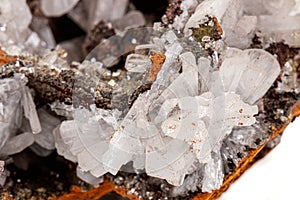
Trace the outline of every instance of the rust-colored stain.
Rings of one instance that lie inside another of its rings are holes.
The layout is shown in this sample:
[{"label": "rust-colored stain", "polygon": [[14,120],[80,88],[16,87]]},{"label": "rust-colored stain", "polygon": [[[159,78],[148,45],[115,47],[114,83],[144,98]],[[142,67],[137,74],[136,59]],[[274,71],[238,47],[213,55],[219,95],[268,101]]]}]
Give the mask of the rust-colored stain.
[{"label": "rust-colored stain", "polygon": [[149,77],[148,78],[149,81],[153,82],[155,81],[158,74],[165,60],[165,56],[164,54],[159,52],[160,53],[156,53],[150,57],[151,60],[153,64],[151,68]]},{"label": "rust-colored stain", "polygon": [[223,32],[221,25],[216,17],[214,15],[213,20],[215,25],[215,29],[218,35],[220,36],[224,33]]},{"label": "rust-colored stain", "polygon": [[1,199],[4,200],[15,200],[15,198],[10,197],[8,192],[6,192],[1,196],[0,197]]},{"label": "rust-colored stain", "polygon": [[291,112],[289,116],[288,115],[289,120],[293,120],[295,117],[296,116],[300,116],[300,101],[297,101],[293,106]]},{"label": "rust-colored stain", "polygon": [[59,197],[53,197],[49,199],[51,200],[98,200],[105,195],[113,191],[120,195],[120,196],[129,198],[131,200],[138,200],[138,198],[134,195],[128,195],[125,189],[116,187],[114,184],[108,181],[104,181],[104,183],[103,183],[98,187],[85,192],[82,192],[81,188],[77,186],[73,186],[71,190],[71,193],[65,194]]},{"label": "rust-colored stain", "polygon": [[0,65],[3,65],[11,63],[16,61],[18,57],[16,56],[11,56],[6,53],[6,52],[1,49],[1,46],[0,48]]}]

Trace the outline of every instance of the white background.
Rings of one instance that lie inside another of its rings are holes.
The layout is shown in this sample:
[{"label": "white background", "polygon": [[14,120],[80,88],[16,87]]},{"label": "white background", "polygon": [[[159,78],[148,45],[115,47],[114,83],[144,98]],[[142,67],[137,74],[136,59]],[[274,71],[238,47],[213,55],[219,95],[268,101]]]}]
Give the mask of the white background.
[{"label": "white background", "polygon": [[235,182],[229,188],[219,199],[222,200],[291,200],[289,199],[295,200],[300,199],[300,130],[300,116],[294,122],[287,127],[283,134],[280,144],[261,160],[257,162],[249,169]]}]

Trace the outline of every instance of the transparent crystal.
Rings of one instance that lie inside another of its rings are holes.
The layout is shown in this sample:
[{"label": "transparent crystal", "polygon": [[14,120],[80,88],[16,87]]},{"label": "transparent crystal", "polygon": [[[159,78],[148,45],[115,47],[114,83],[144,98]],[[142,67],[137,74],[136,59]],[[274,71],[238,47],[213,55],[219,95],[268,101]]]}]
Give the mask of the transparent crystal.
[{"label": "transparent crystal", "polygon": [[49,17],[58,17],[63,15],[70,11],[79,1],[80,0],[54,0],[50,1],[46,0],[41,0],[41,9],[43,13],[44,14]]},{"label": "transparent crystal", "polygon": [[0,149],[2,148],[9,139],[10,138],[14,136],[17,130],[20,126],[22,118],[22,112],[20,104],[22,93],[18,80],[14,79],[1,79],[0,82],[0,99],[1,103],[0,128]]},{"label": "transparent crystal", "polygon": [[34,138],[32,133],[27,132],[15,136],[8,140],[5,144],[1,150],[0,155],[1,156],[5,156],[14,154],[18,153],[22,151],[29,146],[34,143]]},{"label": "transparent crystal", "polygon": [[224,86],[226,91],[231,92],[235,92],[240,95],[245,102],[252,104],[254,103],[264,95],[271,86],[276,79],[280,73],[280,67],[278,62],[272,55],[265,51],[260,49],[249,49],[242,51],[238,49],[228,48],[224,55],[222,64],[220,68],[220,72]]},{"label": "transparent crystal", "polygon": [[112,24],[114,28],[122,31],[129,27],[132,28],[136,27],[140,27],[146,25],[146,20],[142,12],[138,11],[131,11],[129,12],[121,18],[116,19],[112,21]]},{"label": "transparent crystal", "polygon": [[[32,17],[30,10],[26,3],[26,0],[2,0],[0,6],[1,13],[0,18],[0,23],[4,25],[6,25],[3,34],[7,36],[2,38],[0,33],[0,41],[4,42],[8,42],[4,40],[10,39],[14,40],[16,42],[23,42],[27,38],[23,36],[27,34],[24,32],[28,30],[28,27],[31,21]],[[10,38],[5,38],[8,37]]]},{"label": "transparent crystal", "polygon": [[39,109],[38,112],[39,119],[41,123],[41,131],[39,134],[35,134],[34,137],[35,142],[38,144],[42,147],[49,150],[53,150],[55,149],[54,138],[52,134],[54,128],[60,124],[60,120],[57,118],[49,114],[46,110],[42,109]]},{"label": "transparent crystal", "polygon": [[30,90],[28,87],[24,87],[23,92],[21,104],[22,104],[24,111],[24,113],[25,117],[29,120],[32,132],[32,133],[36,134],[40,132],[41,132],[42,129],[41,126],[37,113],[36,109],[35,104],[31,95]]}]

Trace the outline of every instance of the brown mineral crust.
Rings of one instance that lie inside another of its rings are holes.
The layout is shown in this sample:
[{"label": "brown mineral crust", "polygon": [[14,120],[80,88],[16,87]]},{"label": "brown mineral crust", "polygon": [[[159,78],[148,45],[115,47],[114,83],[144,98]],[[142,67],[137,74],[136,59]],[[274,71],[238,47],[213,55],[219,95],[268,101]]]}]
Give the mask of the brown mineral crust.
[{"label": "brown mineral crust", "polygon": [[183,11],[181,10],[180,5],[182,2],[182,0],[170,0],[169,3],[168,8],[167,6],[166,12],[165,14],[169,24],[173,24],[175,17],[181,15]]},{"label": "brown mineral crust", "polygon": [[[41,100],[46,101],[48,104],[56,100],[59,100],[64,103],[69,105],[72,104],[76,107],[81,106],[88,108],[88,106],[95,103],[97,107],[102,108],[110,108],[110,101],[112,92],[112,88],[103,82],[97,83],[92,81],[88,77],[80,76],[75,76],[75,72],[71,70],[62,70],[57,77],[52,77],[47,75],[47,72],[44,77],[41,75],[36,77],[31,81],[29,81],[29,85],[37,91],[41,96]],[[90,90],[95,89],[94,93]]]},{"label": "brown mineral crust", "polygon": [[1,49],[1,46],[0,49],[0,65],[3,65],[8,64],[14,62],[18,61],[17,60],[17,56],[11,56],[6,53],[6,52]]},{"label": "brown mineral crust", "polygon": [[276,56],[278,61],[282,67],[283,66],[288,60],[289,59],[294,58],[294,56],[298,54],[299,49],[297,48],[292,48],[282,42],[278,42],[280,43],[274,43],[270,44],[270,46],[265,50]]},{"label": "brown mineral crust", "polygon": [[[95,103],[97,107],[107,109],[111,108],[111,103],[112,87],[108,85],[105,81],[98,80],[98,82],[93,81],[91,78],[84,75],[76,75],[75,71],[71,69],[64,69],[60,71],[56,69],[45,66],[40,67],[32,66],[26,66],[22,64],[29,62],[20,58],[11,57],[7,56],[3,61],[5,64],[0,65],[0,78],[12,77],[16,73],[21,73],[25,75],[28,79],[28,86],[34,89],[37,94],[36,97],[37,102],[42,103],[51,103],[57,100],[66,104],[69,105],[73,104],[75,107],[82,106],[88,108],[90,105]],[[21,66],[17,67],[15,64],[15,58]],[[13,58],[13,62],[10,60]],[[10,62],[7,64],[5,63]]]},{"label": "brown mineral crust", "polygon": [[[275,88],[273,87],[272,87],[263,98],[264,106],[264,112],[266,116],[264,120],[270,122],[277,125],[277,127],[282,126],[284,125],[285,121],[282,121],[281,116],[288,116],[291,107],[296,103],[299,98],[295,93],[291,92],[284,92],[280,93],[276,92]],[[278,110],[282,110],[283,113],[281,114],[278,113]]]},{"label": "brown mineral crust", "polygon": [[261,38],[260,38],[256,33],[252,39],[252,45],[251,43],[250,48],[254,48],[263,49]]},{"label": "brown mineral crust", "polygon": [[[94,104],[99,108],[110,109],[114,107],[112,104],[112,96],[118,94],[114,92],[114,88],[107,83],[112,78],[102,77],[102,74],[97,73],[91,76],[89,75],[77,74],[75,69],[64,69],[60,70],[46,66],[35,66],[35,61],[30,61],[25,58],[12,57],[4,54],[6,59],[2,62],[9,63],[0,67],[0,77],[4,78],[7,77],[12,77],[14,73],[23,73],[28,79],[28,86],[36,91],[36,101],[42,104],[47,103],[51,103],[58,100],[63,103],[77,107],[82,106],[89,109],[89,105]],[[144,80],[136,80],[136,86],[131,90],[126,90],[132,83],[123,78],[121,91],[127,91],[125,95],[128,99],[126,100],[127,104],[126,106],[131,107],[132,104],[138,96],[140,94],[144,92],[150,88],[160,70],[165,59],[165,54],[158,52],[153,54],[150,58],[153,64]],[[15,62],[11,62],[11,57],[19,61],[20,67],[15,66]],[[121,82],[117,78],[116,82]]]},{"label": "brown mineral crust", "polygon": [[135,100],[138,98],[139,94],[140,94],[150,89],[151,87],[151,83],[145,83],[137,87],[134,91],[128,98],[128,103],[129,107],[131,107]]},{"label": "brown mineral crust", "polygon": [[5,200],[15,200],[15,198],[12,198],[10,197],[8,192],[6,192],[0,195],[0,199]]},{"label": "brown mineral crust", "polygon": [[[209,36],[211,40],[216,41],[222,38],[223,31],[220,24],[215,16],[208,16],[208,15],[206,16],[208,20],[204,23],[199,25],[199,28],[191,28],[192,32],[193,31],[192,35],[194,39],[203,45],[204,45],[204,43],[203,39],[205,36]],[[213,25],[210,25],[211,22],[213,22]]]},{"label": "brown mineral crust", "polygon": [[134,195],[128,195],[125,189],[116,187],[113,183],[106,181],[103,182],[99,187],[92,189],[86,192],[82,192],[80,187],[76,186],[73,187],[71,193],[62,195],[63,196],[58,197],[54,197],[49,200],[98,200],[100,199],[107,194],[111,192],[115,192],[121,196],[125,198],[127,197],[128,198],[131,200],[135,200],[140,199]]}]

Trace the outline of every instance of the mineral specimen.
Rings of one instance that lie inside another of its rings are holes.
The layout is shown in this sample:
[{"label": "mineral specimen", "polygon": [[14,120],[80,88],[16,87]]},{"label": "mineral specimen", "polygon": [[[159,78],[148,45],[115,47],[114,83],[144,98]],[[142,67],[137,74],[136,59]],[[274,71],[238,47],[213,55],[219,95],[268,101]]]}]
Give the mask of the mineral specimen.
[{"label": "mineral specimen", "polygon": [[[122,166],[132,161],[133,170],[144,170],[148,175],[165,179],[173,185],[182,185],[185,175],[191,173],[197,169],[192,163],[211,163],[212,167],[206,167],[207,171],[203,176],[209,178],[212,173],[211,168],[220,162],[220,158],[212,157],[211,152],[220,150],[220,143],[231,131],[234,126],[249,126],[255,122],[254,116],[258,111],[256,106],[251,106],[242,101],[252,104],[262,97],[280,73],[278,62],[273,57],[263,50],[248,50],[244,52],[239,50],[229,49],[223,53],[220,71],[211,71],[210,62],[201,62],[197,64],[196,60],[207,59],[203,56],[196,58],[193,53],[183,49],[180,44],[181,40],[171,31],[168,31],[160,37],[166,41],[164,48],[166,60],[164,60],[156,79],[151,79],[154,83],[147,92],[139,95],[128,111],[114,109],[105,111],[94,107],[92,112],[84,109],[75,110],[74,120],[71,126],[61,126],[59,130],[63,143],[67,144],[73,156],[77,157],[80,169],[98,177],[108,172],[115,174],[120,170]],[[143,73],[149,66],[149,57],[136,54],[132,54],[127,57],[126,67],[130,72]],[[208,72],[208,91],[198,88],[199,84],[204,83],[200,69]],[[261,81],[251,79],[257,68],[264,69],[266,73],[260,72]],[[201,191],[210,191],[219,187],[222,182],[222,175],[217,183],[212,187],[204,186]],[[176,59],[180,60],[181,66],[173,69],[173,63]],[[223,173],[218,169],[215,174]],[[157,42],[159,37],[152,40]],[[260,84],[259,90],[256,84]]]},{"label": "mineral specimen", "polygon": [[[210,192],[218,190],[246,157],[250,155],[252,150],[264,147],[271,136],[270,131],[291,121],[287,107],[291,107],[299,97],[299,22],[299,3],[291,0],[281,7],[284,1],[278,1],[278,5],[272,1],[210,0],[172,0],[161,23],[154,23],[153,27],[135,28],[149,23],[149,17],[135,9],[131,1],[81,0],[69,0],[49,2],[45,0],[36,2],[42,13],[33,12],[32,16],[24,0],[5,1],[1,4],[0,25],[0,122],[0,159],[5,160],[11,156],[16,158],[14,162],[18,164],[17,154],[28,148],[38,156],[47,157],[56,149],[56,153],[77,164],[76,175],[86,182],[95,185],[109,180],[142,198],[186,197],[191,198],[194,192]],[[86,37],[80,35],[74,39],[70,38],[54,48],[55,43],[49,16],[58,17],[65,14],[87,32]],[[23,12],[12,8],[17,2],[24,7]],[[152,192],[159,186],[159,193]],[[255,8],[256,3],[260,5],[259,9]],[[83,62],[83,54],[87,55]],[[31,6],[34,1],[28,1]]]}]

